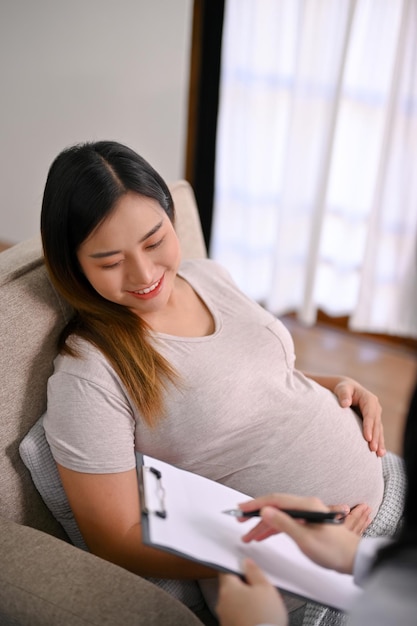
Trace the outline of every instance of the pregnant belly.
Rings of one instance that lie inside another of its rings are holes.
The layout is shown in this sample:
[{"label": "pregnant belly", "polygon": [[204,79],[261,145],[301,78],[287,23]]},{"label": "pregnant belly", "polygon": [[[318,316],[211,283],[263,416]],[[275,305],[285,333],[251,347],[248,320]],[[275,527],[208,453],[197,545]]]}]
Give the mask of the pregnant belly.
[{"label": "pregnant belly", "polygon": [[327,504],[347,504],[352,507],[360,503],[366,503],[372,508],[372,517],[375,516],[382,501],[384,487],[381,460],[370,450],[362,435],[362,422],[351,409],[338,409],[335,413],[334,406],[330,420],[321,412],[315,416],[309,415],[309,419],[297,430],[293,428],[291,433],[280,429],[276,424],[244,442],[240,450],[245,452],[237,458],[236,440],[234,449],[230,451],[227,474],[219,479],[226,484],[253,497],[272,492],[288,492],[300,495],[313,495],[319,497]]}]

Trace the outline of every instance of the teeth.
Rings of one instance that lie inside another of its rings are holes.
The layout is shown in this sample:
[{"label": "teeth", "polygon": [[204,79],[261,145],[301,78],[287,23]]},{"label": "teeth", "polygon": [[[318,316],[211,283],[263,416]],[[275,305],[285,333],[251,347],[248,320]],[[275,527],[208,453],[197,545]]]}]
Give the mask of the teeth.
[{"label": "teeth", "polygon": [[151,292],[157,288],[160,282],[161,281],[158,281],[152,285],[148,288],[146,288],[142,290],[135,291],[136,294],[142,295],[147,294]]}]

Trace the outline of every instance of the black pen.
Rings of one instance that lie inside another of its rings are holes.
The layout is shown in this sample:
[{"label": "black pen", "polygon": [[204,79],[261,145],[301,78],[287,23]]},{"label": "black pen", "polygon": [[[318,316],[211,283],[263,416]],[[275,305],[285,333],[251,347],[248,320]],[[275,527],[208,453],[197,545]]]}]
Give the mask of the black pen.
[{"label": "black pen", "polygon": [[[294,509],[279,509],[283,512],[295,519],[301,519],[307,522],[314,523],[325,523],[338,524],[343,523],[346,516],[346,512],[340,511],[324,512],[300,510]],[[245,519],[255,517],[259,517],[261,510],[259,509],[252,511],[245,512],[240,509],[230,509],[221,512],[233,516],[239,519]]]}]

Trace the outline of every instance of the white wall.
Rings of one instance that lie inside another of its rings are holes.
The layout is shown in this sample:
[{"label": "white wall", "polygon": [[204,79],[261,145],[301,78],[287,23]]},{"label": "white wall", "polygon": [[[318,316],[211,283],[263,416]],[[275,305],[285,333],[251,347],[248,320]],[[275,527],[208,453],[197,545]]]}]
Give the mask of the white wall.
[{"label": "white wall", "polygon": [[189,69],[193,0],[46,0],[1,0],[0,12],[0,241],[18,242],[38,233],[41,198],[48,169],[53,158],[67,145],[86,140],[113,139],[127,144],[139,152],[169,181],[184,175]]}]

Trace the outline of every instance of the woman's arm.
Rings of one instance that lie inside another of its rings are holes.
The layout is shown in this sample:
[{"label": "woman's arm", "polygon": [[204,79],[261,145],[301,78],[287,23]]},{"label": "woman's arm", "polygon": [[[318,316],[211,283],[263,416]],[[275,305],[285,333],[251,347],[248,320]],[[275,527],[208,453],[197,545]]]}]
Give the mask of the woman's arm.
[{"label": "woman's arm", "polygon": [[313,380],[334,393],[342,407],[348,407],[357,408],[363,420],[363,430],[364,436],[369,445],[370,450],[374,452],[379,456],[383,456],[386,452],[382,422],[381,417],[382,413],[382,409],[377,396],[365,388],[352,378],[341,376],[332,376],[304,373],[305,376]]},{"label": "woman's arm", "polygon": [[140,505],[136,470],[110,474],[90,474],[73,471],[57,464],[62,483],[74,515],[87,546],[92,553],[142,576],[181,579],[181,578],[196,579],[216,576],[216,572],[192,562],[146,546],[142,542],[140,518]]}]

